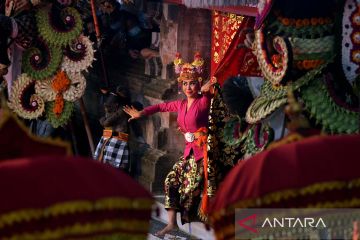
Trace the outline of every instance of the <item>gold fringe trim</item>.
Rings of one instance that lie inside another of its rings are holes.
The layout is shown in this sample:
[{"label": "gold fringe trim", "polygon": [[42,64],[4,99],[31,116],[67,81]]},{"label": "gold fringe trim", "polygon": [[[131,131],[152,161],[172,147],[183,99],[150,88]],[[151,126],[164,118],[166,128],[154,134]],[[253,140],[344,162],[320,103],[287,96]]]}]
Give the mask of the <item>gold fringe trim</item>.
[{"label": "gold fringe trim", "polygon": [[43,209],[26,209],[15,211],[8,213],[0,215],[0,230],[6,226],[10,226],[16,223],[24,222],[28,222],[32,220],[36,220],[70,214],[91,212],[107,210],[120,210],[124,209],[143,210],[151,209],[153,204],[154,203],[152,199],[135,199],[119,198],[114,197],[110,198],[105,198],[95,201],[81,200],[58,203]]},{"label": "gold fringe trim", "polygon": [[[334,208],[351,208],[360,206],[360,198],[354,198],[350,200],[339,201],[333,202],[319,202],[314,204],[310,204],[305,207],[306,208]],[[216,239],[220,240],[223,239],[235,238],[235,226],[233,223],[226,226],[221,226],[223,227],[219,228],[221,230],[215,230]]]},{"label": "gold fringe trim", "polygon": [[223,217],[223,216],[232,214],[234,208],[247,208],[260,207],[263,205],[267,205],[285,200],[302,196],[312,195],[316,193],[324,192],[334,190],[358,188],[360,187],[360,178],[347,182],[343,181],[333,181],[318,183],[307,186],[303,188],[295,189],[291,189],[274,192],[258,198],[241,200],[228,206],[226,209],[222,209],[215,212],[211,215],[211,221],[215,222]]},{"label": "gold fringe trim", "polygon": [[[130,240],[131,239],[145,239],[149,228],[149,221],[130,221],[124,218],[123,220],[105,220],[100,222],[83,224],[79,223],[75,223],[74,225],[53,229],[47,229],[41,232],[37,230],[33,232],[29,232],[20,234],[16,234],[9,237],[2,237],[3,240],[24,240],[57,239],[64,239],[68,237],[79,237],[79,235],[95,234],[98,232],[112,231],[116,231],[118,236],[119,231],[136,231],[135,236],[132,238],[132,233],[124,234],[119,235],[123,235],[123,239],[129,239],[129,238],[124,238],[130,236]],[[101,237],[97,237],[94,239],[104,239]],[[145,233],[143,235],[139,234],[140,231]],[[107,239],[111,239],[109,235]]]},{"label": "gold fringe trim", "polygon": [[198,213],[197,214],[201,222],[206,223],[208,222],[208,214],[203,213],[202,209],[201,208],[201,204],[200,204],[198,209]]},{"label": "gold fringe trim", "polygon": [[55,139],[48,137],[46,138],[37,136],[32,134],[29,129],[25,126],[23,122],[20,121],[17,117],[12,114],[8,108],[4,108],[2,114],[2,116],[0,120],[0,131],[2,130],[1,129],[5,124],[8,121],[14,120],[21,130],[32,140],[39,143],[46,144],[63,148],[67,149],[66,150],[66,156],[73,156],[72,151],[71,144],[68,142],[64,141],[60,139]]},{"label": "gold fringe trim", "polygon": [[268,150],[273,149],[283,145],[289,144],[295,142],[302,140],[306,138],[307,139],[321,138],[327,135],[323,133],[320,133],[320,135],[316,135],[308,137],[305,137],[298,133],[294,133],[290,135],[285,137],[282,139],[281,140],[270,143],[270,145],[265,149]]},{"label": "gold fringe trim", "polygon": [[279,147],[280,146],[285,145],[290,143],[299,141],[303,139],[304,139],[304,137],[298,133],[295,133],[282,139],[281,140],[270,143],[270,144],[266,149],[268,150]]},{"label": "gold fringe trim", "polygon": [[145,240],[146,238],[145,234],[131,234],[133,235],[127,234],[124,233],[124,234],[116,233],[118,234],[114,234],[98,236],[90,238],[86,238],[88,239],[95,240]]}]

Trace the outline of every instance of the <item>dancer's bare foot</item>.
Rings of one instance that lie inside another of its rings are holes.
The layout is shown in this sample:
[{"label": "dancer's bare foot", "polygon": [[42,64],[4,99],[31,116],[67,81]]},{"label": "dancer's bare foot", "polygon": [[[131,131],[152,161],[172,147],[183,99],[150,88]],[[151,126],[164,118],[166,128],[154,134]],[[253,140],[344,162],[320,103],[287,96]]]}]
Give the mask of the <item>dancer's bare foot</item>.
[{"label": "dancer's bare foot", "polygon": [[159,231],[155,233],[155,236],[159,237],[163,237],[168,233],[169,233],[173,230],[177,229],[177,226],[173,224],[168,224],[166,227]]}]

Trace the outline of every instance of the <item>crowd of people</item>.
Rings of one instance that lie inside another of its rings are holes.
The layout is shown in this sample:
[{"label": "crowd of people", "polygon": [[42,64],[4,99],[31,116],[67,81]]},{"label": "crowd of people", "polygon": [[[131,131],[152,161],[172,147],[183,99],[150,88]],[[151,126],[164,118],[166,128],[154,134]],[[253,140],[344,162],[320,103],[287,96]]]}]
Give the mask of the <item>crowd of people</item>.
[{"label": "crowd of people", "polygon": [[[146,1],[136,1],[132,2],[111,0],[102,0],[97,2],[99,7],[97,13],[101,34],[101,44],[102,48],[112,51],[125,51],[133,58],[142,58],[146,59],[158,56],[158,49],[151,45],[151,37],[153,32],[160,32],[159,26],[161,17],[161,4],[156,2]],[[86,24],[85,33],[89,34],[95,41],[95,33],[92,15],[89,15],[85,20]]]}]

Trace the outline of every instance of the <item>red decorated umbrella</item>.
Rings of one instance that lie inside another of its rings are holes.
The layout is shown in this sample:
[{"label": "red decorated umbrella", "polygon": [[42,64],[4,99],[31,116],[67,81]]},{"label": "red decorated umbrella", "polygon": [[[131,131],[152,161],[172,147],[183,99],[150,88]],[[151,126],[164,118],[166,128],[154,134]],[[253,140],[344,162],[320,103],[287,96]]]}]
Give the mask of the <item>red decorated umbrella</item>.
[{"label": "red decorated umbrella", "polygon": [[0,187],[1,191],[0,206],[0,239],[38,240],[53,239],[146,239],[149,227],[149,222],[153,200],[151,194],[126,174],[108,165],[102,164],[89,158],[75,157],[66,157],[70,153],[69,145],[60,141],[36,137],[30,134],[28,129],[15,117],[5,110],[0,119]]},{"label": "red decorated umbrella", "polygon": [[71,146],[69,143],[62,141],[58,139],[56,140],[48,138],[39,137],[34,135],[30,133],[30,131],[17,117],[10,113],[8,109],[6,109],[1,112],[0,119],[0,161],[3,159],[10,159],[22,157],[32,157],[44,155],[50,156],[48,155],[62,156],[71,155]]},{"label": "red decorated umbrella", "polygon": [[227,176],[219,189],[212,205],[210,217],[218,239],[233,239],[235,232],[234,220],[235,208],[298,208],[315,207],[320,208],[325,207],[359,207],[360,201],[350,201],[360,197],[360,164],[358,160],[360,155],[360,135],[340,135],[338,136],[316,136],[297,142],[284,145],[261,153],[237,165]]},{"label": "red decorated umbrella", "polygon": [[0,233],[1,239],[32,239],[36,240],[43,239],[146,239],[148,231],[153,200],[151,194],[126,174],[112,167],[96,162],[91,159],[78,157],[43,156],[43,157],[2,160],[0,164],[0,188],[2,192],[0,200]]}]

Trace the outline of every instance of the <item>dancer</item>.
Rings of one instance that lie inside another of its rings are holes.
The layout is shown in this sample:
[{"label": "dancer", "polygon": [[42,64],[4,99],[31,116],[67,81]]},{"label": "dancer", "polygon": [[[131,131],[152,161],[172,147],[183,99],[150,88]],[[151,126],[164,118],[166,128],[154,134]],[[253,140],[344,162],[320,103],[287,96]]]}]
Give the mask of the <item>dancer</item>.
[{"label": "dancer", "polygon": [[201,58],[199,54],[196,54],[194,62],[190,63],[183,63],[179,55],[175,61],[175,71],[180,74],[178,82],[187,99],[173,101],[150,106],[141,111],[136,110],[133,106],[125,106],[124,111],[131,116],[128,121],[139,118],[143,116],[148,116],[158,112],[178,112],[177,122],[179,129],[184,135],[185,139],[185,146],[184,153],[168,174],[165,180],[165,207],[168,212],[168,217],[169,221],[167,226],[155,235],[162,236],[177,227],[176,218],[176,212],[181,212],[181,219],[183,224],[200,218],[202,220],[206,219],[207,195],[207,154],[206,149],[208,118],[211,100],[213,95],[212,90],[216,80],[212,80],[201,86],[202,79],[200,76],[203,71],[202,67],[204,62]]}]

